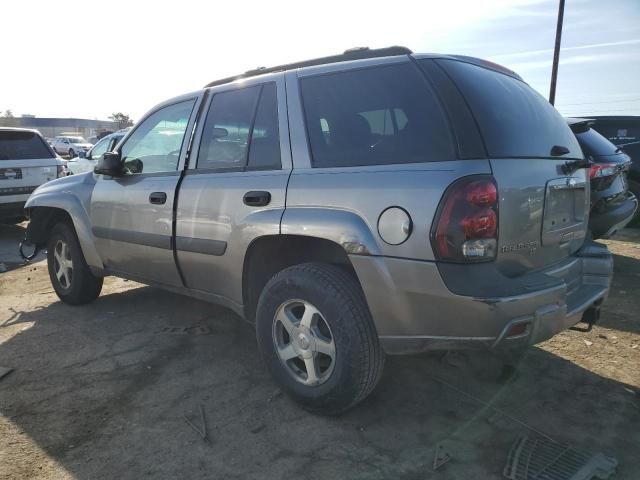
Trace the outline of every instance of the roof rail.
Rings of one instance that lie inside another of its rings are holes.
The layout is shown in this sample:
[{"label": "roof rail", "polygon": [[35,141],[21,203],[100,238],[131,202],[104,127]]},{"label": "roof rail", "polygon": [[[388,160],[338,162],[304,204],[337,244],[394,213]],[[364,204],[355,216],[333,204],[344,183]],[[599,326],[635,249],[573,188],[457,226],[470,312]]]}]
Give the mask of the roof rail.
[{"label": "roof rail", "polygon": [[414,53],[410,49],[400,46],[385,47],[387,48],[372,49],[365,47],[359,47],[346,50],[341,54],[313,59],[271,67],[263,67],[251,70],[239,75],[229,77],[213,81],[207,84],[205,88],[211,87],[231,82],[240,79],[247,78],[268,73],[278,72],[305,67],[363,59],[390,56],[406,55]]}]

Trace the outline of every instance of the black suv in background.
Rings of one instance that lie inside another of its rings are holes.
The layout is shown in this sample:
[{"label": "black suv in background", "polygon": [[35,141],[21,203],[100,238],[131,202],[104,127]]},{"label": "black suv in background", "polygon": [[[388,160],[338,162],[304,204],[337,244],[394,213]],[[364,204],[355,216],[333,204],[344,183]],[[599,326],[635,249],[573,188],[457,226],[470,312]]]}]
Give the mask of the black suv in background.
[{"label": "black suv in background", "polygon": [[568,118],[568,123],[578,140],[586,158],[592,162],[589,173],[591,188],[591,205],[589,221],[589,228],[594,238],[609,238],[625,226],[632,220],[637,209],[638,200],[629,190],[626,177],[632,161],[629,156],[599,133],[591,128],[592,121],[588,119]]},{"label": "black suv in background", "polygon": [[[640,199],[640,141],[629,143],[618,146],[631,158],[632,162],[627,175],[629,189],[636,197]],[[636,212],[634,223],[634,225],[638,225],[640,218],[640,214]]]}]

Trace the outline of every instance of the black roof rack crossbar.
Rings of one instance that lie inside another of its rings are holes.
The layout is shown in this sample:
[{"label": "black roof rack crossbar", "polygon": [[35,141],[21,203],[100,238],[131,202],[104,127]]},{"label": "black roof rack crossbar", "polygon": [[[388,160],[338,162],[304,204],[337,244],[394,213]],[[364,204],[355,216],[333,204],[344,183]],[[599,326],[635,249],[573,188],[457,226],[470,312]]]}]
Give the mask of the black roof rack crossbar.
[{"label": "black roof rack crossbar", "polygon": [[387,48],[372,49],[365,47],[356,48],[347,50],[342,54],[318,58],[266,68],[264,67],[247,71],[243,74],[229,77],[213,81],[207,84],[205,88],[216,86],[231,82],[240,79],[247,78],[268,73],[278,72],[305,67],[356,60],[389,56],[409,55],[413,53],[410,49],[400,46],[385,47]]}]

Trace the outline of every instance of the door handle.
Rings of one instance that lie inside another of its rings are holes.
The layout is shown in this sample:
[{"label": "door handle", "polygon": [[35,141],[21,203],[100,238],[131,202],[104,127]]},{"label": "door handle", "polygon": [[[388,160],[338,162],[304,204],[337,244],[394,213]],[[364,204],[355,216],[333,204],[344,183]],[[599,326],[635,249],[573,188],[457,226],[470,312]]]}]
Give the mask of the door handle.
[{"label": "door handle", "polygon": [[167,194],[164,192],[152,192],[149,196],[149,201],[151,204],[155,204],[160,205],[165,204],[165,203],[167,199]]},{"label": "door handle", "polygon": [[248,206],[265,206],[269,204],[271,200],[271,196],[270,192],[264,191],[249,191],[244,195],[243,200],[244,204]]}]

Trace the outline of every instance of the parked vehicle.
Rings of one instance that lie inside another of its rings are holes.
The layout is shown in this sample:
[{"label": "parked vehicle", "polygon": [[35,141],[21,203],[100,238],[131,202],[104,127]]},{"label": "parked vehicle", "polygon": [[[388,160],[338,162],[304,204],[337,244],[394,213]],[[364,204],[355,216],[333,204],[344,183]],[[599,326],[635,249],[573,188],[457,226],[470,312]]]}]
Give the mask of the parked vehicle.
[{"label": "parked vehicle", "polygon": [[0,127],[0,222],[14,222],[24,219],[24,205],[29,196],[37,187],[50,180],[66,175],[64,162],[56,156],[54,152],[37,131],[19,128]]},{"label": "parked vehicle", "polygon": [[152,109],[96,167],[95,173],[76,175],[45,185],[33,193],[27,205],[32,218],[29,236],[38,247],[47,246],[49,275],[57,295],[68,304],[89,303],[99,295],[104,275],[117,275],[227,306],[256,325],[258,345],[274,378],[288,394],[314,412],[340,413],[366,398],[380,379],[386,355],[441,349],[483,348],[509,352],[544,340],[582,320],[593,324],[611,285],[612,259],[606,246],[585,241],[589,204],[587,163],[574,135],[558,112],[514,73],[495,64],[470,57],[414,54],[401,46],[385,49],[348,51],[341,55],[259,70],[210,83],[204,89],[166,101]]},{"label": "parked vehicle", "polygon": [[597,131],[610,141],[616,145],[622,145],[640,141],[640,116],[592,116],[588,118],[592,121],[591,128]]},{"label": "parked vehicle", "polygon": [[104,137],[100,140],[85,154],[81,153],[78,157],[71,159],[68,164],[69,168],[73,174],[88,172],[93,171],[94,168],[97,162],[102,159],[104,154],[108,151],[112,151],[120,140],[125,136],[128,130],[123,130]]},{"label": "parked vehicle", "polygon": [[[627,175],[629,189],[640,201],[640,141],[625,144],[621,144],[620,147],[631,159],[631,165]],[[640,221],[640,213],[637,209],[631,224],[636,226]]]},{"label": "parked vehicle", "polygon": [[585,155],[592,163],[590,168],[591,204],[589,223],[589,230],[594,238],[609,238],[619,230],[625,227],[633,218],[638,206],[638,200],[629,190],[627,182],[627,176],[631,163],[630,157],[612,143],[590,127],[592,120],[576,118],[569,118],[568,123],[576,136]]},{"label": "parked vehicle", "polygon": [[52,146],[56,153],[73,158],[81,152],[86,153],[93,145],[87,142],[83,137],[77,136],[56,136]]}]

